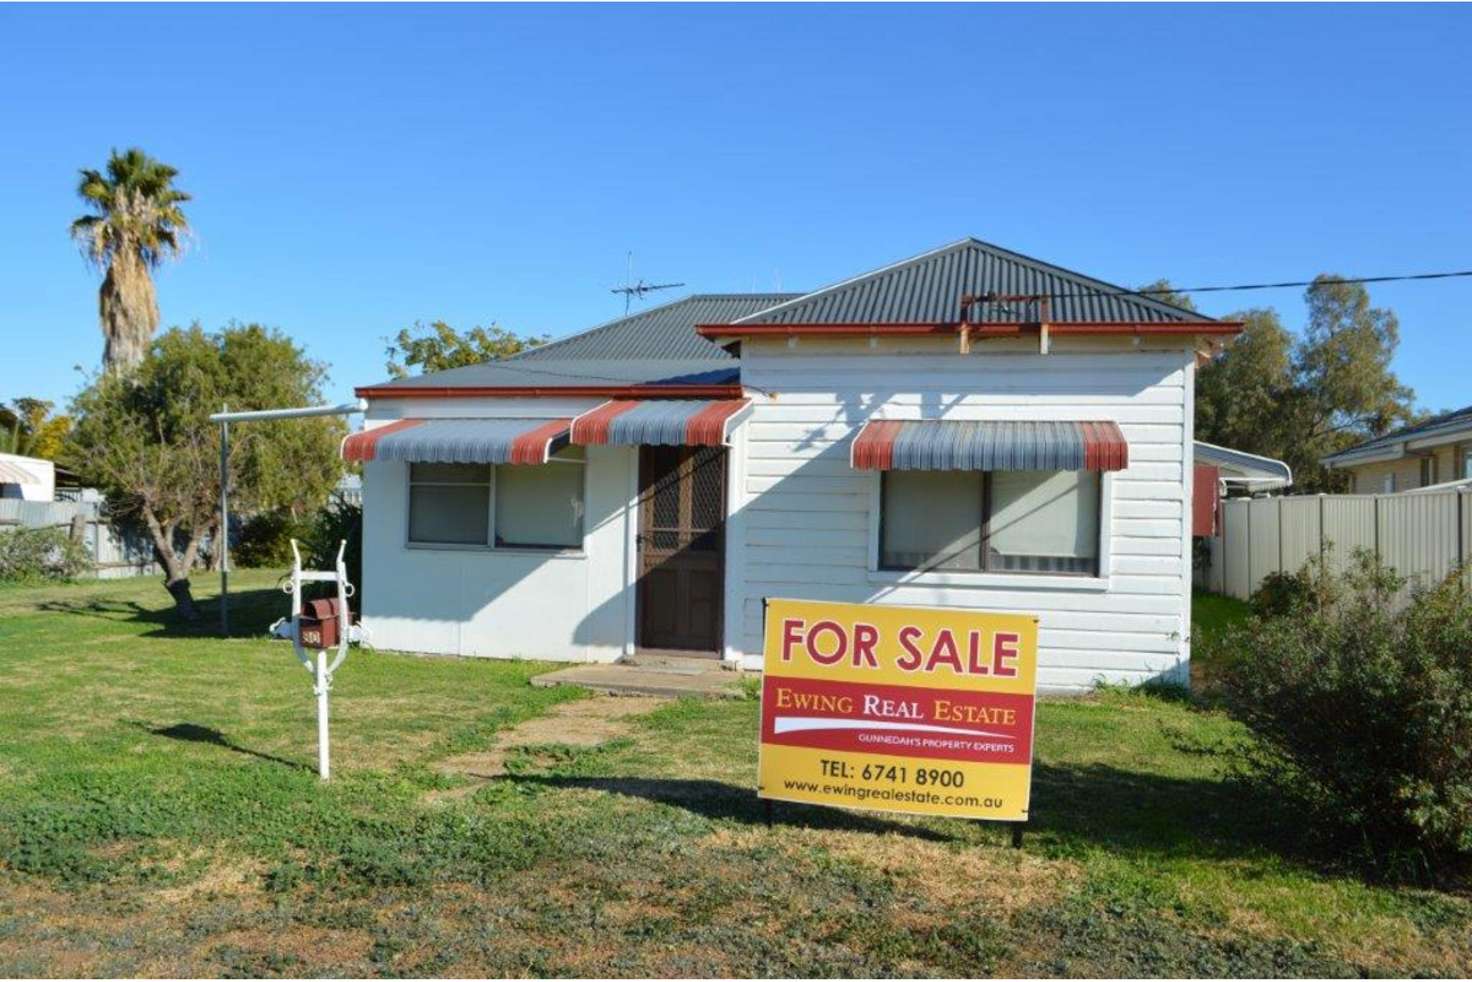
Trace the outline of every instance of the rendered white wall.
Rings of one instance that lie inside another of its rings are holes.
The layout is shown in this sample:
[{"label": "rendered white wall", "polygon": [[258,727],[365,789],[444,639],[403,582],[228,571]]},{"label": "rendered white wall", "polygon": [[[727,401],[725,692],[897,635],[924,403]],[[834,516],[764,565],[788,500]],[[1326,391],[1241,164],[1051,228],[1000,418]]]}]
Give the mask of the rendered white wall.
[{"label": "rendered white wall", "polygon": [[[432,653],[574,661],[613,661],[622,654],[631,631],[625,590],[637,454],[630,448],[592,447],[586,461],[584,548],[579,555],[528,550],[439,548],[407,545],[407,464],[373,461],[364,466],[364,621],[377,647]],[[367,423],[371,427],[401,416],[570,416],[596,405],[601,400],[476,400],[376,403]]]}]

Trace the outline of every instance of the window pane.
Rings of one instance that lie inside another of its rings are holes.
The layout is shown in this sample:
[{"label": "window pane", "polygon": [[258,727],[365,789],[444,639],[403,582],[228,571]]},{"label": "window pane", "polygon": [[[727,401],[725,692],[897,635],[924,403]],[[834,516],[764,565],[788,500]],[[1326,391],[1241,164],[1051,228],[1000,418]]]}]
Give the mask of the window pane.
[{"label": "window pane", "polygon": [[1096,572],[1099,531],[1099,474],[1091,472],[1008,471],[991,473],[990,569],[1001,571],[1092,573]]},{"label": "window pane", "polygon": [[573,548],[582,546],[584,466],[566,463],[549,463],[542,465],[501,465],[496,468],[496,545],[501,546]]},{"label": "window pane", "polygon": [[410,484],[409,541],[419,543],[488,544],[489,508],[489,485]]},{"label": "window pane", "polygon": [[883,474],[881,566],[894,569],[932,569],[977,570],[980,565],[981,473],[966,471],[890,471]]},{"label": "window pane", "polygon": [[462,483],[490,484],[490,465],[480,464],[436,463],[412,463],[410,467],[410,481],[415,482]]}]

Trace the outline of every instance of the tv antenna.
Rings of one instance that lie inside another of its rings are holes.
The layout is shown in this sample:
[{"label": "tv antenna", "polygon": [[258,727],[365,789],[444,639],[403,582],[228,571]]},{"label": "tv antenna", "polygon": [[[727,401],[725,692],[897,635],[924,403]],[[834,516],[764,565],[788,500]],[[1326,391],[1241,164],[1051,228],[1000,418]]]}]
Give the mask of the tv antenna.
[{"label": "tv antenna", "polygon": [[632,272],[632,252],[628,252],[627,257],[627,268],[625,285],[617,288],[611,288],[611,293],[624,295],[625,304],[625,316],[629,313],[631,302],[634,298],[643,299],[650,292],[684,286],[684,282],[666,283],[647,283],[642,278],[634,282]]}]

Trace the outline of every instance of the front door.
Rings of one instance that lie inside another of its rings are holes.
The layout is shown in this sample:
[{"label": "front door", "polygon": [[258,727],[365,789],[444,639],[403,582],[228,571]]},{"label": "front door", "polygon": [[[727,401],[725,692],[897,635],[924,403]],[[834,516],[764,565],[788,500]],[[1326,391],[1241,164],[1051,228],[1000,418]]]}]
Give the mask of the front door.
[{"label": "front door", "polygon": [[723,603],[725,488],[726,450],[718,447],[648,446],[641,447],[637,587],[638,646],[647,649],[671,649],[705,653],[717,652],[721,647]]}]

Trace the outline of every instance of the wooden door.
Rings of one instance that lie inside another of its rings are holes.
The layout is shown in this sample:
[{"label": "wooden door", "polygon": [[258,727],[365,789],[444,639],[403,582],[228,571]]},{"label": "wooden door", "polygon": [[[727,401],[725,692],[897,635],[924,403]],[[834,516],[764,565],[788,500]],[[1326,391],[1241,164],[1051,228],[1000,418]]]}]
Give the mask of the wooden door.
[{"label": "wooden door", "polygon": [[641,447],[637,601],[639,647],[714,652],[721,648],[724,581],[724,535],[726,454],[725,448],[669,446]]}]

